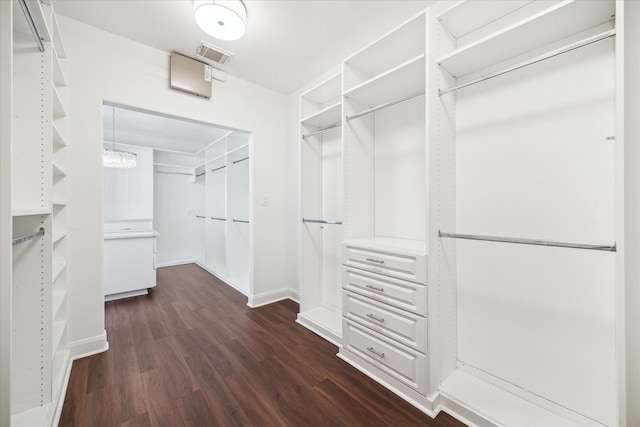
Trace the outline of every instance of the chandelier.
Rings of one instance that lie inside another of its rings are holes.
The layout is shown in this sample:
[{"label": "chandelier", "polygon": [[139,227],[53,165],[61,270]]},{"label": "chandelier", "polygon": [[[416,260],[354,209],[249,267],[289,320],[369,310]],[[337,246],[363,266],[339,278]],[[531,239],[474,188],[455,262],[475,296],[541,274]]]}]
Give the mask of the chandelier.
[{"label": "chandelier", "polygon": [[132,152],[121,150],[117,150],[115,147],[115,130],[116,126],[115,113],[115,107],[112,107],[112,148],[110,149],[105,148],[103,151],[103,167],[112,168],[134,168],[137,164],[137,155]]}]

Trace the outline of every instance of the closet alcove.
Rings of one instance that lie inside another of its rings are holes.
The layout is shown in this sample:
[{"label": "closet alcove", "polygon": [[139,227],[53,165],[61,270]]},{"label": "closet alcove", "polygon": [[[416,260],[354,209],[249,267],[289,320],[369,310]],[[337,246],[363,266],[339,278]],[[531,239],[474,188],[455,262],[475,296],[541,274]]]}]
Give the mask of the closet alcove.
[{"label": "closet alcove", "polygon": [[251,206],[249,186],[250,164],[249,133],[111,105],[103,105],[104,148],[127,151],[136,154],[137,166],[128,169],[104,168],[105,268],[105,296],[107,300],[143,294],[155,286],[155,269],[159,267],[194,262],[246,295],[250,293],[250,267]]}]

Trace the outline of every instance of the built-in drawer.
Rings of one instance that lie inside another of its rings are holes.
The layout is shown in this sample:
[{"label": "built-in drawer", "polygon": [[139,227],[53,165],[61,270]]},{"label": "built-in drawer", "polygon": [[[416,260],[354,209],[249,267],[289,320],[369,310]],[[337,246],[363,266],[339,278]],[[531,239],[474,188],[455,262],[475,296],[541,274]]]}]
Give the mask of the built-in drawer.
[{"label": "built-in drawer", "polygon": [[383,305],[375,302],[366,297],[355,294],[347,291],[343,291],[343,313],[348,319],[353,320],[373,330],[408,346],[424,353],[426,352],[426,330],[427,319],[387,305]]},{"label": "built-in drawer", "polygon": [[414,350],[406,348],[387,339],[381,335],[369,330],[355,322],[343,318],[343,347],[349,351],[372,364],[394,378],[424,394],[426,390],[426,356]]},{"label": "built-in drawer", "polygon": [[427,315],[427,288],[426,286],[373,273],[353,268],[343,267],[343,289],[364,295],[374,300],[388,304],[411,312],[426,317]]},{"label": "built-in drawer", "polygon": [[349,244],[345,244],[343,253],[344,259],[344,265],[355,267],[373,272],[419,283],[426,284],[426,256],[416,255],[405,253],[393,252],[360,247]]}]

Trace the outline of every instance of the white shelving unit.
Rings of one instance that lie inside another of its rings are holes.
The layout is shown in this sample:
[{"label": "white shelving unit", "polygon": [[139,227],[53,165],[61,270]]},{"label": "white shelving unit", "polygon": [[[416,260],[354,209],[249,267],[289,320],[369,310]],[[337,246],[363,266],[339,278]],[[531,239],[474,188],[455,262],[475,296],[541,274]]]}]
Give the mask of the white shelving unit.
[{"label": "white shelving unit", "polygon": [[343,239],[342,171],[343,165],[340,127],[342,122],[341,75],[337,74],[320,83],[300,96],[301,198],[301,262],[300,285],[301,292],[300,311],[297,317],[298,322],[336,345],[340,345],[342,340],[340,275],[341,243]]},{"label": "white shelving unit", "polygon": [[62,42],[53,6],[36,2],[26,2],[43,42],[44,50],[40,51],[27,25],[21,9],[13,5],[13,91],[11,183],[12,235],[23,236],[44,228],[44,235],[12,246],[12,291],[11,388],[11,425],[55,425],[60,414],[70,367],[69,351],[66,343],[67,311],[66,245],[65,238],[67,229],[65,208],[67,169],[66,160],[66,132],[65,105],[66,67]]}]

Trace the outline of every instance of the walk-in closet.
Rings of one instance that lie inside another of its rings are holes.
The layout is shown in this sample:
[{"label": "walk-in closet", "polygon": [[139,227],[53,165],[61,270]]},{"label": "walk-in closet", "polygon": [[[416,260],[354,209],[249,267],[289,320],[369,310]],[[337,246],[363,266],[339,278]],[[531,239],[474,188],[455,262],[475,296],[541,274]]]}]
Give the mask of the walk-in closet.
[{"label": "walk-in closet", "polygon": [[640,137],[640,0],[352,0],[328,1],[182,0],[4,0],[0,2],[0,426],[262,425],[535,426],[640,427]]}]

